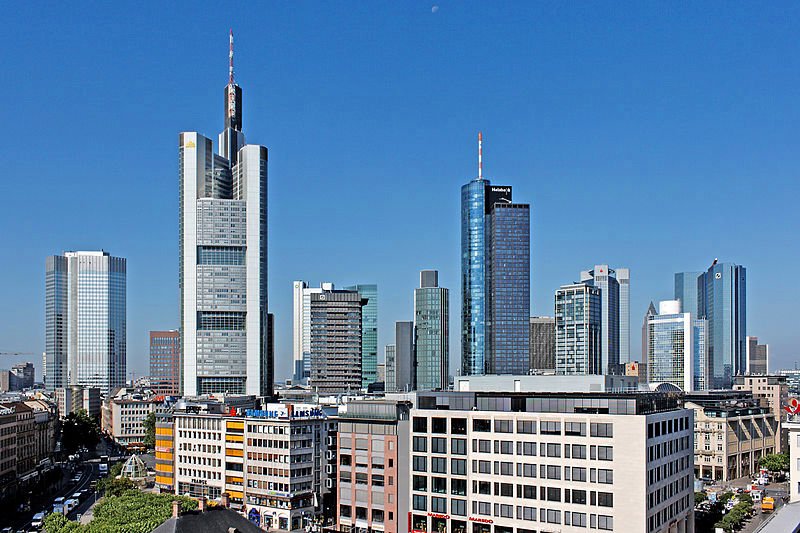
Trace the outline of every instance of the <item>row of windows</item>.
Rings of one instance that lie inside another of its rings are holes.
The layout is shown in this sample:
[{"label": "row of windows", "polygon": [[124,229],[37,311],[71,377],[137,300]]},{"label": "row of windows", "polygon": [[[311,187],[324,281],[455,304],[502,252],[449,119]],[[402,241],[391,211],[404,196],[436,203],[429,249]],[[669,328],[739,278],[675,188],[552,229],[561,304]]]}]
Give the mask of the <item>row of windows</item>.
[{"label": "row of windows", "polygon": [[[472,430],[478,432],[514,433],[514,421],[499,419],[494,420],[477,418],[472,420]],[[589,428],[591,437],[613,437],[613,427],[611,423],[590,423]],[[564,422],[563,434],[567,436],[586,436],[586,422]],[[560,421],[540,421],[539,430],[541,434],[562,435],[562,425]],[[523,434],[537,434],[537,422],[530,420],[517,420],[516,425],[516,432]],[[435,417],[430,419],[431,433],[438,434],[448,434],[447,423],[448,419]],[[462,418],[452,418],[449,433],[464,436],[467,432],[467,420]],[[428,417],[413,417],[413,431],[417,433],[428,433]]]}]

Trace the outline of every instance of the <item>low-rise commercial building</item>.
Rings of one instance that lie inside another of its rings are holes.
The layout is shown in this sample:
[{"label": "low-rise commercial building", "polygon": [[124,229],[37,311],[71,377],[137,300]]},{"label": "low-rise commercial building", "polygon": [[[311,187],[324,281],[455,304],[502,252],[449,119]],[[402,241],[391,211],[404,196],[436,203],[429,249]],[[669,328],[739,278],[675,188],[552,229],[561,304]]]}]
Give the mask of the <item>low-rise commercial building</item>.
[{"label": "low-rise commercial building", "polygon": [[786,419],[786,412],[783,408],[787,405],[789,394],[789,389],[786,378],[782,376],[769,376],[765,375],[755,376],[748,375],[746,376],[735,376],[734,381],[734,390],[749,391],[754,398],[758,398],[763,406],[770,409],[778,423],[780,438],[776,439],[776,453],[783,453],[787,450],[788,442],[788,435],[781,426]]},{"label": "low-rise commercial building", "polygon": [[165,414],[157,418],[156,433],[156,481],[162,490],[170,487],[177,494],[198,498],[219,499],[227,492],[231,508],[243,512],[251,522],[263,528],[294,532],[304,531],[308,521],[322,514],[327,482],[326,462],[333,459],[327,437],[329,426],[326,412],[317,405],[297,404],[268,404],[262,409],[235,409],[223,414],[200,410],[184,405],[170,415]]},{"label": "low-rise commercial building", "polygon": [[58,416],[62,418],[66,417],[69,413],[74,413],[83,410],[91,417],[95,418],[100,416],[101,412],[101,396],[99,388],[76,386],[59,388],[55,390],[55,398],[58,410]]},{"label": "low-rise commercial building", "polygon": [[117,443],[124,446],[143,446],[146,432],[144,423],[148,416],[156,411],[156,407],[159,402],[153,395],[151,391],[123,388],[119,388],[112,392],[103,402],[102,406],[101,429]]},{"label": "low-rise commercial building", "polygon": [[696,477],[709,478],[720,481],[728,481],[741,477],[750,476],[759,471],[758,462],[761,457],[775,452],[778,438],[778,423],[770,408],[761,406],[759,400],[746,392],[722,391],[703,393],[686,394],[686,407],[694,410],[694,468]]}]

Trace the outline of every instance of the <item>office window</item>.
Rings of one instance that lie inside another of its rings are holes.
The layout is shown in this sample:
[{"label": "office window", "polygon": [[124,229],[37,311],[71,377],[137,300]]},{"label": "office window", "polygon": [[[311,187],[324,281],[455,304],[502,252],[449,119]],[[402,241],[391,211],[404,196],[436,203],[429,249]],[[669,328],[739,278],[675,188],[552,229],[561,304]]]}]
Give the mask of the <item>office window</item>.
[{"label": "office window", "polygon": [[597,469],[598,476],[597,481],[598,483],[611,484],[613,483],[613,471],[608,469]]},{"label": "office window", "polygon": [[491,462],[489,461],[478,461],[478,472],[484,474],[491,474]]},{"label": "office window", "polygon": [[488,502],[477,502],[478,514],[483,515],[490,516],[491,514],[491,504]]},{"label": "office window", "polygon": [[536,478],[536,464],[528,464],[518,463],[518,476],[525,477]]},{"label": "office window", "polygon": [[431,472],[436,473],[447,473],[447,459],[440,457],[432,457],[431,460]]},{"label": "office window", "polygon": [[467,435],[467,422],[465,418],[452,418],[451,421],[451,433],[459,435]]},{"label": "office window", "polygon": [[466,516],[466,500],[452,499],[451,502],[451,514],[458,516]]},{"label": "office window", "polygon": [[427,417],[413,417],[413,432],[427,432]]},{"label": "office window", "polygon": [[613,428],[612,424],[608,423],[590,423],[590,435],[593,437],[604,437],[608,438],[613,437]]},{"label": "office window", "polygon": [[451,441],[451,453],[455,455],[466,455],[466,439],[457,438],[453,438]]},{"label": "office window", "polygon": [[412,479],[412,485],[414,491],[427,491],[427,476],[422,476],[414,475]]},{"label": "office window", "polygon": [[451,494],[465,496],[467,489],[467,481],[463,479],[452,478],[450,482],[451,486]]},{"label": "office window", "polygon": [[478,494],[485,495],[491,495],[491,483],[487,481],[473,481],[473,492]]},{"label": "office window", "polygon": [[431,511],[435,513],[441,513],[443,514],[447,512],[447,504],[446,506],[447,499],[442,497],[431,497]]},{"label": "office window", "polygon": [[613,494],[605,492],[598,492],[597,498],[597,505],[605,507],[613,507]]},{"label": "office window", "polygon": [[549,479],[554,479],[561,480],[561,466],[548,465],[546,468],[546,477]]},{"label": "office window", "polygon": [[427,497],[425,496],[415,494],[413,497],[413,509],[421,511],[427,511]]},{"label": "office window", "polygon": [[431,440],[431,449],[432,453],[445,454],[447,453],[447,439],[442,437],[433,437]]},{"label": "office window", "polygon": [[560,444],[548,443],[546,446],[546,457],[561,457],[561,448]]},{"label": "office window", "polygon": [[574,436],[586,436],[586,424],[582,422],[565,422],[565,426],[564,431],[565,435]]},{"label": "office window", "polygon": [[529,521],[536,521],[536,507],[518,506],[517,509],[517,519]]},{"label": "office window", "polygon": [[418,452],[427,452],[427,437],[417,436],[413,436],[413,451]]},{"label": "office window", "polygon": [[584,513],[571,512],[571,525],[574,527],[582,527],[587,528],[587,515]]},{"label": "office window", "polygon": [[513,421],[509,420],[495,420],[494,424],[496,433],[513,433]]},{"label": "office window", "polygon": [[[580,504],[585,505],[587,500],[586,499],[586,491],[584,490],[572,489],[571,494],[571,500],[573,504]],[[567,490],[569,489],[565,489],[565,491]]]},{"label": "office window", "polygon": [[613,517],[609,516],[602,515],[598,515],[597,520],[597,525],[598,529],[605,530],[613,530]]},{"label": "office window", "polygon": [[613,460],[613,448],[610,446],[598,446],[597,451],[597,459],[600,460],[610,461]]},{"label": "office window", "polygon": [[583,482],[587,482],[586,472],[586,468],[580,467],[572,467],[571,472],[572,481]]},{"label": "office window", "polygon": [[432,487],[431,491],[435,493],[447,493],[447,479],[439,477],[434,477],[431,479],[432,483]]},{"label": "office window", "polygon": [[561,524],[561,512],[557,510],[552,510],[548,509],[546,512],[546,523]]},{"label": "office window", "polygon": [[352,507],[348,505],[340,505],[340,516],[344,517],[349,518],[352,516]]},{"label": "office window", "polygon": [[556,421],[540,421],[540,433],[550,435],[561,435],[561,426],[560,422]]},{"label": "office window", "polygon": [[467,475],[466,466],[466,459],[451,459],[451,474],[456,475]]},{"label": "office window", "polygon": [[[573,444],[571,447],[572,458],[577,459],[586,459],[586,446],[584,445]],[[565,445],[565,449],[568,447]]]},{"label": "office window", "polygon": [[529,485],[517,485],[517,497],[527,499],[536,499],[536,487]]},{"label": "office window", "polygon": [[532,442],[517,442],[518,451],[518,455],[536,456],[536,443]]},{"label": "office window", "polygon": [[487,419],[473,419],[473,431],[480,432],[491,432],[491,421]]},{"label": "office window", "polygon": [[517,422],[517,433],[526,434],[536,434],[536,421],[523,421],[521,420]]},{"label": "office window", "polygon": [[384,521],[384,511],[379,509],[372,509],[372,519],[374,522],[381,523]]},{"label": "office window", "polygon": [[499,513],[497,513],[498,516],[506,518],[513,518],[513,505],[501,504],[499,506]]},{"label": "office window", "polygon": [[439,418],[435,417],[431,419],[432,425],[432,433],[441,434],[447,434],[447,418]]},{"label": "office window", "polygon": [[420,472],[427,472],[427,462],[426,457],[422,456],[413,456],[413,470]]}]

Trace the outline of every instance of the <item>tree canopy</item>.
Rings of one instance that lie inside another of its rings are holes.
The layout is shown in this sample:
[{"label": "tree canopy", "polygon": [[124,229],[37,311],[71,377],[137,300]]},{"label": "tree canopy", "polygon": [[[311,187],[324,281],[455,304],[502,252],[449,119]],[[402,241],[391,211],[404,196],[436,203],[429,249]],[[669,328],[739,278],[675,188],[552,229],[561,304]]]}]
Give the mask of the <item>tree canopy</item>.
[{"label": "tree canopy", "polygon": [[790,462],[788,454],[769,454],[759,459],[759,465],[771,472],[788,471]]},{"label": "tree canopy", "polygon": [[88,415],[84,409],[77,412],[68,414],[62,422],[62,433],[61,437],[62,449],[67,453],[72,454],[81,447],[85,447],[90,451],[94,450],[100,440],[100,430],[98,426],[97,421]]},{"label": "tree canopy", "polygon": [[156,420],[155,413],[151,411],[147,416],[144,421],[145,434],[144,443],[149,449],[155,448],[155,424]]}]

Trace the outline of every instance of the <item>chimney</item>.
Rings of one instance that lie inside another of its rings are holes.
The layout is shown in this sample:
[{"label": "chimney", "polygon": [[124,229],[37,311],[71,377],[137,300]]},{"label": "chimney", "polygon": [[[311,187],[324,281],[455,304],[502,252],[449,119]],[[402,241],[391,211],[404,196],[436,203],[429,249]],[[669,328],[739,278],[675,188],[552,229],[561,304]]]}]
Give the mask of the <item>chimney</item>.
[{"label": "chimney", "polygon": [[172,505],[172,517],[177,519],[180,515],[180,502],[177,500],[173,500]]},{"label": "chimney", "polygon": [[201,513],[206,511],[206,498],[204,497],[200,497],[198,501],[198,509]]},{"label": "chimney", "polygon": [[230,507],[230,500],[229,493],[225,492],[224,491],[221,495],[221,505],[226,508]]}]

